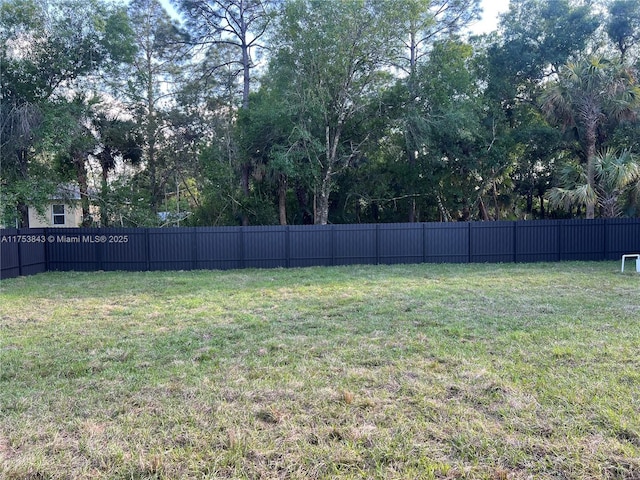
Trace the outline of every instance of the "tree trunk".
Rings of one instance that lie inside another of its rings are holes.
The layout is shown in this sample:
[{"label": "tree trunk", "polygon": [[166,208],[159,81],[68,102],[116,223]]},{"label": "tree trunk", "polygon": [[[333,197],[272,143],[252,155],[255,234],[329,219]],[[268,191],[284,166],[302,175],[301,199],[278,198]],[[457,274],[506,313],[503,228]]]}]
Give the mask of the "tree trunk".
[{"label": "tree trunk", "polygon": [[337,121],[337,126],[333,135],[328,124],[325,127],[325,162],[322,181],[318,198],[317,209],[315,217],[315,224],[324,225],[328,224],[329,202],[329,198],[332,186],[333,167],[337,164],[338,146],[341,135],[341,130],[343,119],[341,116]]},{"label": "tree trunk", "polygon": [[479,209],[480,217],[481,217],[483,221],[489,221],[490,219],[484,202],[481,196],[478,200],[479,205]]},{"label": "tree trunk", "polygon": [[460,219],[463,221],[469,221],[471,216],[470,207],[467,203],[466,201],[464,205],[462,208],[462,214]]},{"label": "tree trunk", "polygon": [[321,190],[318,196],[316,214],[314,223],[318,225],[324,225],[328,224],[329,202],[329,190],[324,181]]},{"label": "tree trunk", "polygon": [[287,179],[283,174],[279,175],[278,195],[278,199],[279,221],[280,225],[287,225],[286,206]]},{"label": "tree trunk", "polygon": [[[16,207],[18,219],[18,228],[29,228],[29,207],[24,198],[19,198]],[[28,179],[28,149],[19,149],[17,153],[20,173],[23,179]]]},{"label": "tree trunk", "polygon": [[439,211],[440,211],[440,217],[442,222],[449,222],[453,221],[451,215],[443,203],[442,199],[441,199],[440,195],[437,195],[436,198],[437,203]]},{"label": "tree trunk", "polygon": [[[408,81],[409,99],[409,104],[412,111],[415,107],[415,98],[418,96],[417,91],[417,42],[415,26],[412,23],[410,35],[410,68]],[[415,171],[416,164],[415,143],[411,133],[407,132],[408,139],[407,143],[407,156],[411,174]],[[408,217],[408,223],[415,223],[417,218],[415,197],[410,203]],[[415,190],[410,193],[416,193]]]},{"label": "tree trunk", "polygon": [[493,196],[495,212],[495,220],[498,221],[500,220],[500,209],[497,190],[495,182],[493,184]]},{"label": "tree trunk", "polygon": [[[598,121],[597,112],[594,112],[594,116],[590,120],[586,122],[586,133],[587,149],[586,153],[587,157],[587,180],[589,188],[594,192],[596,191],[595,176],[595,167],[596,147],[597,129]],[[586,206],[586,219],[595,219],[595,199],[587,199]]]},{"label": "tree trunk", "polygon": [[[242,109],[246,111],[249,107],[250,79],[250,59],[248,46],[246,43],[246,35],[247,27],[244,22],[244,16],[241,16],[241,22],[242,42],[241,51],[242,55],[243,77]],[[251,164],[247,159],[241,166],[241,177],[242,191],[245,201],[248,201],[250,193],[250,183]],[[249,219],[246,212],[242,212],[242,226],[249,226]]]},{"label": "tree trunk", "polygon": [[411,223],[415,223],[417,218],[416,203],[415,199],[411,199],[408,218],[408,222]]},{"label": "tree trunk", "polygon": [[610,194],[604,195],[601,201],[602,210],[601,213],[604,218],[614,218],[618,217],[620,213],[618,206],[618,196],[614,193]]},{"label": "tree trunk", "polygon": [[251,66],[250,62],[249,49],[245,41],[243,41],[241,49],[242,51],[243,78],[243,87],[242,108],[246,110],[249,108],[250,79],[250,70]]},{"label": "tree trunk", "polygon": [[109,216],[107,198],[109,193],[108,180],[108,169],[103,166],[102,171],[101,188],[100,211],[100,219],[101,227],[105,228],[109,226]]},{"label": "tree trunk", "polygon": [[18,228],[29,228],[29,208],[27,204],[20,200],[17,205],[18,221]]},{"label": "tree trunk", "polygon": [[302,215],[302,224],[305,225],[314,224],[314,217],[310,209],[309,205],[307,192],[302,186],[298,185],[296,188],[296,197],[298,201],[299,211]]},{"label": "tree trunk", "polygon": [[[157,122],[155,109],[154,74],[154,70],[152,54],[152,47],[149,45],[146,50],[146,72],[148,76],[146,97],[147,107],[147,123],[145,132],[147,145],[147,163],[149,178],[150,208],[155,216],[158,211],[158,197],[156,159],[156,136]],[[158,218],[154,218],[154,223],[157,219]]]},{"label": "tree trunk", "polygon": [[317,202],[315,212],[315,218],[314,223],[320,225],[325,225],[328,223],[329,205],[329,197],[331,189],[331,181],[332,172],[330,167],[325,170],[320,188],[320,192],[317,196]]},{"label": "tree trunk", "polygon": [[77,152],[72,159],[75,167],[77,180],[79,188],[82,213],[82,218],[81,227],[88,227],[91,225],[90,206],[88,190],[88,181],[84,155],[83,152]]}]

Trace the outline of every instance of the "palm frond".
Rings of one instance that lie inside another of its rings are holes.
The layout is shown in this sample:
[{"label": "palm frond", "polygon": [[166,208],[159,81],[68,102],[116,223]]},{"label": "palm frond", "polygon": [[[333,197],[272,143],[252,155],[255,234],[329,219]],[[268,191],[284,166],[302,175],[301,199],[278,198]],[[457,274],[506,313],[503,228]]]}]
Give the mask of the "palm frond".
[{"label": "palm frond", "polygon": [[607,191],[611,192],[615,190],[622,191],[630,185],[640,177],[640,165],[634,156],[630,151],[626,150],[620,153],[612,149],[608,149],[596,157],[594,165],[597,180]]},{"label": "palm frond", "polygon": [[568,211],[575,206],[594,205],[597,203],[597,195],[594,189],[587,184],[583,184],[571,189],[559,187],[555,187],[548,192],[547,197],[552,207],[562,209]]}]

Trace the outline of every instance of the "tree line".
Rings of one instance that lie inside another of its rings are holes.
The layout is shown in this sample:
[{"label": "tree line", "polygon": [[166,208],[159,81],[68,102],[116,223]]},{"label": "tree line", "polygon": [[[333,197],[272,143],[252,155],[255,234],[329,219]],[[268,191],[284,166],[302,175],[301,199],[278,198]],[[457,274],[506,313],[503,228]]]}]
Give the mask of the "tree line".
[{"label": "tree line", "polygon": [[173,0],[170,14],[158,0],[132,0],[124,5],[105,0],[5,0],[0,7],[0,223],[28,227],[28,207],[44,210],[61,185],[75,185],[80,195],[84,226],[222,225],[448,221],[640,216],[640,84],[640,4],[635,0],[512,0],[495,33],[472,35],[469,28],[480,18],[479,0]]}]

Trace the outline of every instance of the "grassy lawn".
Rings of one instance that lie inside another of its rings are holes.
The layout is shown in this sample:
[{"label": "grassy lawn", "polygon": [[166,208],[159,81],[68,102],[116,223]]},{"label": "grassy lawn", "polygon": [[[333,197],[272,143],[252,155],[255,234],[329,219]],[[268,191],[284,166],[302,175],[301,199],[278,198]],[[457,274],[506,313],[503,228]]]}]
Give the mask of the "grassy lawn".
[{"label": "grassy lawn", "polygon": [[312,269],[130,273],[50,273],[0,282],[0,479],[420,478],[525,479],[640,478],[640,274],[621,272],[618,262],[553,264],[362,266]]}]

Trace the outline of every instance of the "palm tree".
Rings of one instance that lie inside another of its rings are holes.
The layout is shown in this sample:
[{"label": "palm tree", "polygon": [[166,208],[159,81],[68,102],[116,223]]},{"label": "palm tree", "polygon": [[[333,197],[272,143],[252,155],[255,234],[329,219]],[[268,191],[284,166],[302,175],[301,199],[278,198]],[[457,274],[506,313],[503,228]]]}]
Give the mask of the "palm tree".
[{"label": "palm tree", "polygon": [[584,166],[576,163],[566,165],[561,172],[562,187],[553,188],[548,195],[548,199],[553,207],[569,210],[572,206],[585,205],[599,205],[601,217],[610,218],[621,216],[622,210],[620,201],[624,194],[634,189],[637,196],[640,191],[640,163],[635,156],[628,151],[619,153],[612,149],[607,149],[603,153],[596,155],[593,162],[594,182],[590,184],[588,178],[588,174]]},{"label": "palm tree", "polygon": [[543,97],[543,109],[550,119],[557,122],[564,128],[575,128],[586,159],[586,179],[584,197],[586,204],[586,217],[592,220],[595,216],[596,196],[591,192],[595,191],[596,177],[595,163],[599,129],[606,124],[613,123],[635,117],[640,103],[640,88],[631,72],[620,63],[599,57],[593,57],[567,64],[560,72],[557,82],[549,87]]}]

